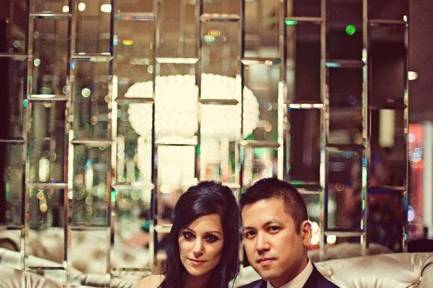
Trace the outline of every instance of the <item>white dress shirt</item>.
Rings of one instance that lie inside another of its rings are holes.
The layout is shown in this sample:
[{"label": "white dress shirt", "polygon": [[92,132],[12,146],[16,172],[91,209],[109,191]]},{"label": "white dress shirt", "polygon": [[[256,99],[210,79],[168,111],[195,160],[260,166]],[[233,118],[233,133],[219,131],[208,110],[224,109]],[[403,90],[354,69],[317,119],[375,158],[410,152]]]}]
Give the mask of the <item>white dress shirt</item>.
[{"label": "white dress shirt", "polygon": [[[305,284],[310,276],[313,270],[313,266],[310,260],[309,260],[306,266],[301,273],[300,273],[294,278],[290,281],[279,287],[280,288],[302,288]],[[270,282],[267,282],[267,288],[274,288],[276,287],[272,286]]]}]

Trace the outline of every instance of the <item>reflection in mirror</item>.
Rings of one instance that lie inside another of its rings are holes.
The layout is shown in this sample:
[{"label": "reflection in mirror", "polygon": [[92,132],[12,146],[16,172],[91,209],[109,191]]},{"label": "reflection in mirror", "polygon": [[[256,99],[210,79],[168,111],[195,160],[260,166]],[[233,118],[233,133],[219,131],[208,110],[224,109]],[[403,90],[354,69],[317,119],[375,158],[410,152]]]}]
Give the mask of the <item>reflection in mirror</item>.
[{"label": "reflection in mirror", "polygon": [[107,226],[109,222],[108,205],[110,189],[107,185],[110,175],[110,149],[107,147],[87,147],[83,145],[74,145],[74,168],[72,212],[72,225],[77,226]]},{"label": "reflection in mirror", "polygon": [[[39,257],[41,259],[49,260],[57,264],[48,265],[52,268],[63,268],[65,245],[65,215],[64,190],[50,189],[30,189],[29,194],[29,233],[26,248],[28,255]],[[41,262],[40,266],[44,266]]]},{"label": "reflection in mirror", "polygon": [[32,182],[62,182],[64,178],[64,152],[65,138],[63,125],[64,121],[65,102],[49,101],[45,102],[36,102],[32,103],[31,116],[39,120],[32,123],[31,130],[31,139],[29,144],[30,154],[30,174],[28,178]]},{"label": "reflection in mirror", "polygon": [[286,31],[288,39],[288,43],[286,52],[287,58],[287,88],[288,86],[287,96],[290,103],[321,103],[320,72],[321,51],[320,36],[320,25],[308,23],[289,22],[286,26]]},{"label": "reflection in mirror", "polygon": [[277,10],[278,0],[259,0],[257,1],[245,1],[244,27],[245,31],[244,54],[245,57],[269,57],[276,58],[279,56],[278,45],[278,12]]},{"label": "reflection in mirror", "polygon": [[111,35],[110,31],[111,27],[111,15],[112,9],[111,4],[112,0],[102,0],[98,1],[83,1],[78,4],[78,12],[76,32],[77,33],[76,44],[76,53],[110,53],[111,49]]},{"label": "reflection in mirror", "polygon": [[0,139],[21,138],[22,136],[24,99],[25,95],[26,85],[25,79],[26,67],[27,66],[25,61],[17,61],[5,58],[0,58],[0,85],[3,89],[0,89],[0,105],[2,113],[0,113],[0,120],[2,124],[0,127]]},{"label": "reflection in mirror", "polygon": [[259,179],[269,177],[276,177],[277,155],[277,149],[273,148],[261,147],[250,147],[246,146],[244,150],[244,158],[243,179],[243,183],[246,187],[250,186]]},{"label": "reflection in mirror", "polygon": [[23,175],[24,166],[22,161],[23,157],[23,144],[14,144],[0,143],[0,163],[4,163],[0,167],[1,174],[0,199],[0,225],[3,226],[20,227],[23,223],[23,211],[24,207],[22,206],[24,186],[24,173]]},{"label": "reflection in mirror", "polygon": [[27,23],[26,19],[28,0],[11,0],[7,1],[2,1],[2,12],[0,18],[0,53],[19,54],[25,54],[26,44],[26,39]]},{"label": "reflection in mirror", "polygon": [[61,20],[42,19],[34,21],[33,47],[34,51],[33,65],[32,94],[65,95],[66,93],[65,87],[66,81],[67,57],[67,44],[68,22],[66,18]]},{"label": "reflection in mirror", "polygon": [[320,181],[320,157],[321,113],[319,109],[289,109],[288,115],[289,123],[289,129],[287,132],[287,145],[289,160],[287,171],[287,180],[295,184],[301,185],[310,184],[314,184],[318,185]]},{"label": "reflection in mirror", "polygon": [[235,77],[240,74],[240,67],[239,63],[240,55],[239,43],[240,39],[240,24],[236,22],[206,22],[202,24],[202,38],[201,61],[202,72],[206,73],[221,74],[228,76]]},{"label": "reflection in mirror", "polygon": [[326,229],[340,229],[361,230],[361,186],[362,152],[354,150],[345,150],[332,147],[327,150],[327,171],[328,187],[327,185],[328,198],[325,204],[327,210],[326,217]]},{"label": "reflection in mirror", "polygon": [[74,132],[76,138],[108,139],[111,135],[108,129],[110,120],[108,114],[110,110],[111,95],[111,76],[109,76],[109,63],[99,62],[76,61],[73,66],[76,79],[73,88],[74,123]]}]

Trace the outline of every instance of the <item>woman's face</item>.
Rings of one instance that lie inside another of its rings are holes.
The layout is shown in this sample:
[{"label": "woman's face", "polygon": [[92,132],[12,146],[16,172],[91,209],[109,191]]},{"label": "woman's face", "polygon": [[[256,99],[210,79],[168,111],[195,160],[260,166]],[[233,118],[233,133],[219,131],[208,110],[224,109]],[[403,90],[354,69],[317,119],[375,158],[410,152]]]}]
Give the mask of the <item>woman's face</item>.
[{"label": "woman's face", "polygon": [[199,217],[187,226],[181,230],[178,239],[180,255],[180,259],[188,274],[195,277],[204,276],[210,273],[218,264],[220,262],[224,239],[223,231],[219,214],[215,213]]}]

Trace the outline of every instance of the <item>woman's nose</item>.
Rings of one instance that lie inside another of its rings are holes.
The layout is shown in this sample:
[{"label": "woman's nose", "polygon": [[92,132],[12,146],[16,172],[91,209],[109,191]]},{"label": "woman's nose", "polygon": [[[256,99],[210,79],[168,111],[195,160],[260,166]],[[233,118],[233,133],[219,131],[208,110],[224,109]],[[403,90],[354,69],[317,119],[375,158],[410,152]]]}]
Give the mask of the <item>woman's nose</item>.
[{"label": "woman's nose", "polygon": [[204,251],[203,243],[201,239],[197,238],[194,243],[193,251],[194,257],[198,258],[199,257],[202,255],[203,255]]}]

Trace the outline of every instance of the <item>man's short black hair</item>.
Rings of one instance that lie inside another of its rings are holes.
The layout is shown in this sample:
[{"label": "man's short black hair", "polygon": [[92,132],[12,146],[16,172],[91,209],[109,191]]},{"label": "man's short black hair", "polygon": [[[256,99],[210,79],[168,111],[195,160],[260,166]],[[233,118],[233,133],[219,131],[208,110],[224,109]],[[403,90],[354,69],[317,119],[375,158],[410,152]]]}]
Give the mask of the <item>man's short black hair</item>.
[{"label": "man's short black hair", "polygon": [[240,201],[241,212],[245,206],[265,199],[278,198],[283,201],[287,212],[292,218],[296,227],[296,231],[300,232],[300,226],[303,221],[308,220],[308,216],[306,206],[302,197],[295,187],[287,182],[274,178],[265,178],[258,181],[248,188],[246,190],[241,196]]}]

